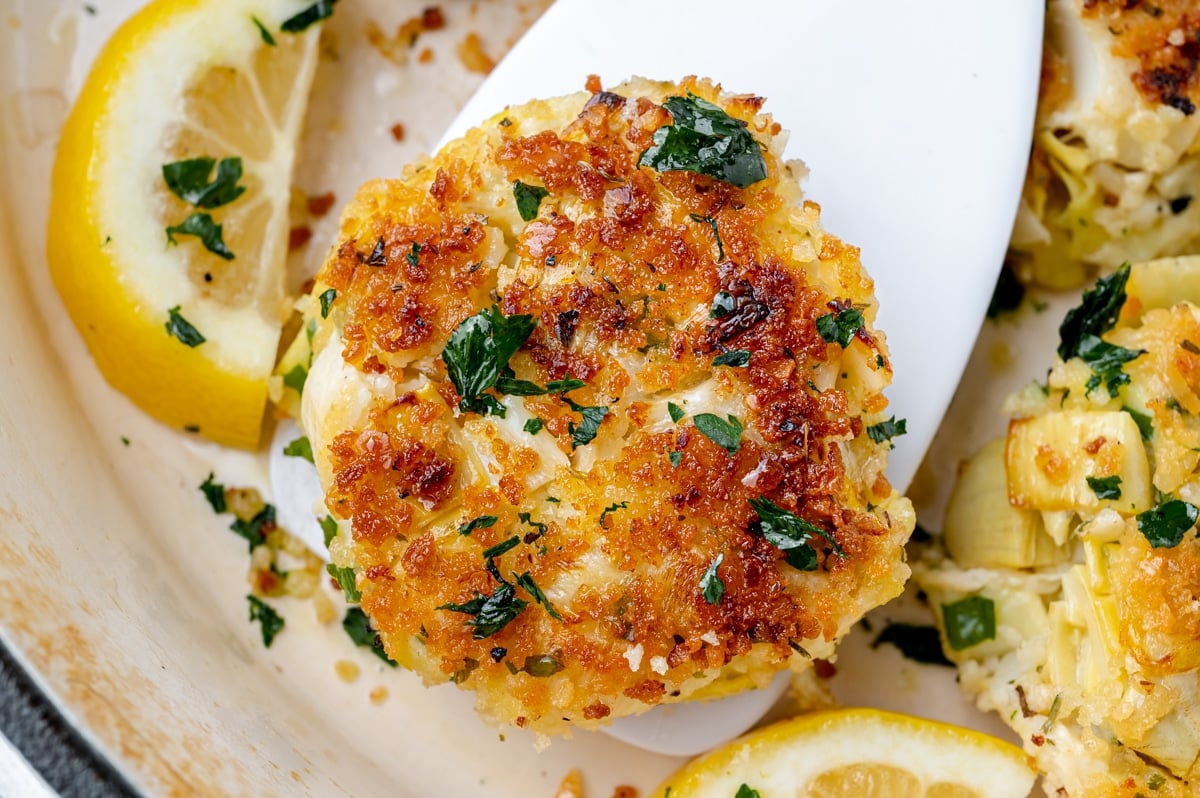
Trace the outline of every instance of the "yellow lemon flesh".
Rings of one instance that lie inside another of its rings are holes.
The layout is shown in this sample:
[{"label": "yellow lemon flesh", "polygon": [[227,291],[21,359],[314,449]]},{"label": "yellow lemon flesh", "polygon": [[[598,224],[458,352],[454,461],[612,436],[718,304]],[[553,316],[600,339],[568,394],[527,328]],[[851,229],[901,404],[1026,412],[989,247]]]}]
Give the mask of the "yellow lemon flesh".
[{"label": "yellow lemon flesh", "polygon": [[1017,747],[981,733],[928,720],[870,709],[848,709],[812,713],[764,727],[693,761],[671,777],[653,794],[659,798],[699,798],[704,795],[722,798],[775,798],[779,796],[820,798],[1026,798],[1036,777],[1025,754]]},{"label": "yellow lemon flesh", "polygon": [[[303,0],[155,0],[125,23],[110,39],[93,66],[62,133],[54,168],[46,250],[51,274],[66,307],[106,379],[144,411],[170,425],[199,432],[220,443],[253,448],[260,437],[270,375],[287,311],[284,284],[288,239],[288,200],[296,148],[316,64],[319,23],[288,34],[284,24],[312,4]],[[163,166],[178,163],[174,189],[168,185]]]}]

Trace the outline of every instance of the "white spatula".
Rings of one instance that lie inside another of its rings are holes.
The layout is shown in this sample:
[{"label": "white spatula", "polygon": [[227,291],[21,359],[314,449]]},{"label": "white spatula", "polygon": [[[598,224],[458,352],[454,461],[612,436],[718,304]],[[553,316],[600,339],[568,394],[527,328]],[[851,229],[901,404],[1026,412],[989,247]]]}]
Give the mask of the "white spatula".
[{"label": "white spatula", "polygon": [[[672,80],[692,73],[713,78],[730,91],[766,96],[766,110],[791,133],[788,156],[803,159],[810,169],[806,194],[823,206],[826,229],[862,249],[862,261],[874,278],[881,308],[877,324],[886,332],[895,368],[890,405],[909,430],[892,453],[889,475],[898,489],[907,487],[953,394],[988,303],[1015,213],[1029,147],[1039,74],[1043,5],[1041,1],[919,0],[903,3],[886,0],[695,0],[684,4],[647,0],[558,0],[489,76],[442,139],[447,141],[508,105],[580,90],[589,74],[598,74],[607,86],[633,75]],[[663,708],[613,724],[608,733],[639,746],[671,754],[694,754],[743,732],[779,697],[788,682],[778,678],[770,688],[712,702]],[[290,497],[298,487],[281,468],[272,468],[278,502],[309,514],[314,495]],[[310,517],[306,528],[322,552],[319,529]],[[295,432],[281,432],[272,451],[280,449]]]}]

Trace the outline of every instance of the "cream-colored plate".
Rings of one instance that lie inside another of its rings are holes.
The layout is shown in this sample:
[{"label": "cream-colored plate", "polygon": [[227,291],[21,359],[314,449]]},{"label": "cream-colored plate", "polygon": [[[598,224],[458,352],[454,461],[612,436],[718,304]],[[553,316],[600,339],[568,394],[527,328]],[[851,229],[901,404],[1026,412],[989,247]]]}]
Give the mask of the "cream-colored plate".
[{"label": "cream-colored plate", "polygon": [[[102,42],[136,3],[132,0],[90,0],[91,14],[77,0],[0,0],[0,262],[5,300],[0,325],[6,367],[0,389],[0,636],[68,716],[134,784],[153,794],[476,795],[549,795],[570,767],[582,767],[589,796],[608,796],[619,783],[647,790],[680,764],[597,734],[580,734],[538,753],[529,734],[489,730],[474,717],[469,696],[450,687],[427,690],[411,674],[385,669],[371,655],[349,645],[339,625],[321,626],[308,603],[278,601],[288,626],[268,651],[246,617],[246,546],[213,515],[195,488],[212,469],[227,484],[266,486],[265,458],[222,451],[148,421],[102,381],[66,316],[45,272],[43,254],[48,178],[55,138],[83,73]],[[329,24],[297,183],[310,195],[333,190],[341,203],[366,178],[389,173],[432,145],[483,77],[462,67],[455,50],[472,31],[493,58],[506,50],[541,8],[533,2],[445,2],[446,30],[422,35],[404,64],[388,60],[366,44],[365,28],[372,20],[387,36],[425,4],[408,0],[345,0]],[[833,682],[841,694],[894,707],[899,696],[913,712],[980,724],[984,719],[963,707],[949,671],[917,669],[886,652],[856,655]],[[313,271],[336,221],[334,213],[313,223],[314,241],[294,256],[296,275]],[[341,658],[359,664],[363,675],[351,685],[337,679],[332,665]],[[378,706],[368,696],[378,687],[388,694]],[[389,131],[397,122],[407,131],[401,143]]]}]

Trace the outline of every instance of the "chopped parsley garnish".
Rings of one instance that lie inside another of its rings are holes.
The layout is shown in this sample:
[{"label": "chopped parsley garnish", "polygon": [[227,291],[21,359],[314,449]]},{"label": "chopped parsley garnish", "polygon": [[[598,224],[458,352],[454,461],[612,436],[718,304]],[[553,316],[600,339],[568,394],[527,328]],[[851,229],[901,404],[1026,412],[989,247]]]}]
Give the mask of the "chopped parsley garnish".
[{"label": "chopped parsley garnish", "polygon": [[758,516],[760,528],[765,538],[773,545],[784,552],[788,563],[799,570],[808,571],[817,569],[817,553],[810,543],[814,536],[825,537],[839,557],[845,557],[844,551],[829,532],[777,505],[763,496],[747,500]]},{"label": "chopped parsley garnish", "polygon": [[710,318],[717,319],[723,318],[733,312],[736,308],[736,300],[732,294],[726,291],[720,291],[715,294],[711,305],[709,314]]},{"label": "chopped parsley garnish", "polygon": [[662,103],[673,119],[673,124],[660,127],[653,135],[652,146],[642,153],[637,165],[647,166],[659,172],[680,170],[703,174],[743,188],[767,177],[766,164],[759,144],[749,132],[745,123],[728,115],[722,108],[690,94],[686,97],[669,97]]},{"label": "chopped parsley garnish", "polygon": [[730,456],[734,454],[739,450],[744,427],[738,418],[732,415],[727,416],[728,422],[711,413],[702,413],[693,416],[693,423],[702,434],[717,445],[725,449]]},{"label": "chopped parsley garnish", "polygon": [[1103,383],[1112,399],[1117,397],[1120,386],[1130,382],[1130,376],[1122,371],[1123,365],[1145,353],[1146,350],[1133,350],[1106,342],[1096,336],[1088,334],[1083,336],[1078,345],[1076,355],[1091,367],[1092,373],[1086,384],[1086,393],[1089,394]]},{"label": "chopped parsley garnish", "polygon": [[540,418],[534,417],[527,420],[526,421],[523,426],[523,430],[528,433],[534,435],[538,434],[543,429],[544,423]]},{"label": "chopped parsley garnish", "polygon": [[1122,494],[1121,487],[1121,478],[1118,474],[1105,477],[1086,477],[1086,482],[1098,499],[1103,500],[1116,500],[1120,499]]},{"label": "chopped parsley garnish", "polygon": [[308,375],[308,370],[303,364],[297,364],[285,374],[283,376],[283,381],[286,386],[291,388],[298,394],[302,394]]},{"label": "chopped parsley garnish", "polygon": [[739,787],[733,798],[761,798],[759,791],[748,786],[747,784],[743,783]]},{"label": "chopped parsley garnish", "polygon": [[458,527],[458,533],[465,536],[471,534],[475,529],[489,528],[495,525],[498,519],[496,516],[486,515],[482,515]]},{"label": "chopped parsley garnish", "polygon": [[520,543],[520,537],[515,535],[483,551],[483,557],[486,559],[492,559],[500,556],[514,548]]},{"label": "chopped parsley garnish", "polygon": [[864,318],[859,310],[852,308],[848,308],[825,314],[816,319],[816,329],[820,336],[828,343],[838,343],[843,349],[847,348],[855,336],[864,326]]},{"label": "chopped parsley garnish", "polygon": [[227,512],[227,505],[224,485],[214,482],[214,473],[210,472],[205,481],[200,484],[198,489],[202,492],[215,513],[219,514]]},{"label": "chopped parsley garnish", "polygon": [[361,601],[362,596],[356,584],[355,570],[351,567],[340,567],[328,562],[326,568],[327,573],[335,580],[344,593],[345,599],[348,603],[357,603]]},{"label": "chopped parsley garnish", "polygon": [[369,648],[380,659],[392,667],[396,667],[397,663],[388,656],[384,648],[382,641],[363,610],[358,607],[349,607],[343,619],[342,624],[344,630],[350,638],[357,646]]},{"label": "chopped parsley garnish", "polygon": [[674,423],[678,423],[685,415],[685,411],[673,402],[668,402],[667,407],[669,415]]},{"label": "chopped parsley garnish", "polygon": [[268,503],[254,516],[248,521],[236,517],[229,527],[233,532],[247,541],[251,552],[256,548],[266,543],[266,535],[276,527],[276,512],[274,506]]},{"label": "chopped parsley garnish", "polygon": [[678,468],[681,463],[682,457],[682,452],[678,451],[670,451],[668,454],[668,458],[672,468]]},{"label": "chopped parsley garnish", "polygon": [[545,608],[546,611],[553,619],[561,621],[562,617],[559,613],[553,606],[547,597],[534,580],[530,573],[527,571],[515,577],[517,584],[529,593],[535,600],[540,605]]},{"label": "chopped parsley garnish", "polygon": [[[210,157],[200,157],[163,164],[161,169],[164,181],[171,192],[181,199],[198,208],[213,209],[232,202],[244,193],[245,187],[237,184],[244,172],[241,157],[222,158],[219,162]],[[209,176],[216,165],[216,174],[210,183]]]},{"label": "chopped parsley garnish", "polygon": [[513,620],[528,606],[528,602],[516,597],[514,585],[501,580],[491,595],[476,592],[474,598],[462,604],[450,603],[441,605],[436,609],[443,609],[472,616],[463,625],[474,627],[473,638],[477,640],[489,637],[497,633]]},{"label": "chopped parsley garnish", "polygon": [[609,414],[609,408],[605,406],[582,406],[564,396],[561,399],[568,404],[572,410],[581,414],[582,418],[578,425],[573,421],[568,421],[568,430],[572,437],[572,449],[588,444],[595,438],[603,419]]},{"label": "chopped parsley garnish", "polygon": [[301,436],[287,444],[283,450],[284,455],[303,458],[311,463],[315,463],[310,441],[306,436]]},{"label": "chopped parsley garnish", "polygon": [[879,633],[871,644],[871,649],[877,649],[880,645],[889,644],[895,646],[905,658],[924,664],[948,666],[953,667],[953,663],[944,656],[937,628],[930,625],[919,625],[897,622],[889,622],[887,626]]},{"label": "chopped parsley garnish", "polygon": [[524,183],[518,180],[513,183],[513,192],[519,214],[522,220],[527,222],[531,221],[537,217],[541,200],[550,194],[544,187]]},{"label": "chopped parsley garnish", "polygon": [[1129,414],[1137,426],[1142,439],[1147,441],[1151,440],[1153,433],[1153,421],[1150,415],[1133,409],[1128,407],[1122,407],[1123,411]]},{"label": "chopped parsley garnish", "polygon": [[176,305],[168,310],[168,320],[164,326],[167,333],[189,347],[193,348],[205,342],[206,338],[189,322],[180,314],[180,306]]},{"label": "chopped parsley garnish", "polygon": [[252,595],[246,595],[249,605],[249,620],[253,622],[258,621],[261,626],[261,635],[264,646],[269,648],[277,635],[285,625],[284,619],[270,606],[258,598]]},{"label": "chopped parsley garnish", "polygon": [[232,260],[234,255],[223,242],[222,225],[215,223],[211,215],[201,212],[196,212],[187,217],[181,224],[165,227],[168,242],[176,245],[175,235],[189,235],[198,237],[207,250],[226,260]]},{"label": "chopped parsley garnish", "polygon": [[1184,535],[1195,525],[1200,514],[1196,506],[1178,499],[1171,499],[1136,516],[1138,529],[1152,546],[1156,548],[1177,546],[1182,540]]},{"label": "chopped parsley garnish", "polygon": [[404,256],[407,263],[415,270],[419,265],[419,256],[421,249],[421,245],[414,241],[413,241],[409,252]]},{"label": "chopped parsley garnish", "polygon": [[324,319],[328,317],[331,306],[337,295],[337,291],[333,288],[329,288],[319,295],[321,317]]},{"label": "chopped parsley garnish", "polygon": [[338,525],[335,519],[333,519],[331,515],[327,515],[319,521],[323,533],[324,545],[328,548],[333,539],[336,535],[338,530]]},{"label": "chopped parsley garnish", "polygon": [[[906,419],[896,420],[894,416],[887,420],[871,425],[866,428],[866,432],[871,440],[876,443],[882,443],[886,441],[891,441],[896,437],[906,434]],[[891,447],[894,448],[894,442]]]},{"label": "chopped parsley garnish", "polygon": [[1125,288],[1130,272],[1130,267],[1127,262],[1110,275],[1100,278],[1092,289],[1083,292],[1080,305],[1067,312],[1059,329],[1060,343],[1056,353],[1065,361],[1081,354],[1081,348],[1086,337],[1098,337],[1115,325],[1126,298]]},{"label": "chopped parsley garnish", "polygon": [[700,580],[700,587],[703,598],[708,604],[719,605],[725,593],[726,586],[718,574],[718,569],[724,559],[724,551],[712,561],[703,574]]},{"label": "chopped parsley garnish", "polygon": [[952,650],[959,651],[995,638],[995,610],[993,600],[984,596],[974,595],[941,606],[942,616],[948,642]]},{"label": "chopped parsley garnish", "polygon": [[608,515],[615,512],[620,509],[624,509],[628,507],[628,501],[623,501],[618,503],[614,503],[604,508],[599,518],[599,524],[603,527],[606,519]]},{"label": "chopped parsley garnish", "polygon": [[[539,537],[546,534],[548,528],[546,524],[541,522],[536,522],[532,520],[532,515],[528,512],[519,512],[518,517],[519,521],[537,530]],[[556,502],[559,500],[555,499],[553,500]]]},{"label": "chopped parsley garnish", "polygon": [[262,41],[269,46],[276,46],[277,42],[273,36],[257,16],[252,15],[251,20],[257,28],[260,34]]},{"label": "chopped parsley garnish", "polygon": [[504,316],[496,305],[464,320],[450,337],[441,355],[450,378],[460,397],[459,409],[464,412],[474,412],[484,415],[490,413],[503,418],[506,410],[494,397],[483,395],[483,391],[493,387],[512,356],[523,345],[536,325],[531,315]]},{"label": "chopped parsley garnish", "polygon": [[732,350],[724,352],[713,359],[712,366],[718,366],[743,367],[749,363],[751,356],[750,350],[741,349],[739,350]]},{"label": "chopped parsley garnish", "polygon": [[1012,312],[1018,309],[1024,297],[1025,291],[1024,284],[1019,281],[1011,268],[1006,263],[1000,270],[986,313],[988,318],[994,320],[1003,314]]},{"label": "chopped parsley garnish", "polygon": [[564,393],[586,386],[585,382],[567,375],[565,378],[548,382],[545,388],[530,381],[516,379],[510,368],[504,367],[496,381],[495,388],[498,393],[519,396],[537,396],[555,393]]},{"label": "chopped parsley garnish", "polygon": [[722,241],[719,232],[718,223],[714,217],[692,213],[689,216],[691,220],[700,223],[707,223],[710,227],[713,233],[718,252],[718,262],[724,262],[725,258]]},{"label": "chopped parsley garnish", "polygon": [[1044,733],[1048,733],[1054,725],[1058,717],[1061,708],[1062,694],[1058,693],[1055,697],[1048,712],[1046,721],[1043,723],[1042,730]]},{"label": "chopped parsley garnish", "polygon": [[334,11],[333,7],[337,0],[316,0],[318,1],[284,21],[281,26],[282,31],[288,33],[300,33],[312,25],[330,17]]}]

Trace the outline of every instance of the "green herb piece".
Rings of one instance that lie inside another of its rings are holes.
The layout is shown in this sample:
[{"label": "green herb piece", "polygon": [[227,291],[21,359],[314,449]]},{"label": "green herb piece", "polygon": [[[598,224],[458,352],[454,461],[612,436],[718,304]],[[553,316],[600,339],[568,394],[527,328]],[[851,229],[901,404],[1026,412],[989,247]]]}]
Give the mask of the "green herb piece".
[{"label": "green herb piece", "polygon": [[1125,288],[1130,272],[1130,267],[1127,262],[1110,275],[1100,278],[1093,288],[1083,293],[1080,305],[1067,312],[1059,329],[1060,342],[1057,352],[1064,361],[1079,355],[1085,338],[1099,336],[1114,326],[1126,298]]},{"label": "green herb piece", "polygon": [[253,595],[246,595],[249,605],[249,620],[253,622],[258,621],[261,626],[261,636],[264,647],[270,648],[277,634],[281,631],[285,624],[284,620],[272,607]]},{"label": "green herb piece", "polygon": [[710,318],[717,319],[723,318],[733,312],[736,308],[736,299],[732,294],[726,291],[720,291],[715,294],[711,305],[709,314]]},{"label": "green herb piece", "polygon": [[316,0],[318,1],[284,21],[280,27],[283,32],[295,34],[303,31],[314,24],[328,18],[332,15],[334,6],[337,0]]},{"label": "green herb piece", "polygon": [[681,462],[682,456],[682,452],[678,451],[670,451],[668,454],[668,458],[672,468],[678,468]]},{"label": "green herb piece", "polygon": [[[234,201],[245,191],[245,187],[237,185],[244,172],[241,157],[224,158],[217,162],[212,157],[201,157],[165,164],[161,167],[163,178],[170,191],[181,199],[196,207],[208,209],[216,208]],[[216,174],[213,181],[208,180],[215,164]]]},{"label": "green herb piece", "polygon": [[750,788],[747,784],[743,783],[739,787],[733,798],[761,798],[760,792],[755,789]]},{"label": "green herb piece", "polygon": [[1128,407],[1122,407],[1123,411],[1127,413],[1131,416],[1138,428],[1142,439],[1147,441],[1151,440],[1153,433],[1153,424],[1152,417],[1148,414],[1133,409]]},{"label": "green herb piece", "polygon": [[474,628],[472,635],[474,639],[484,639],[497,633],[518,616],[529,604],[516,596],[514,586],[502,580],[490,596],[476,592],[474,598],[464,604],[448,603],[436,608],[473,616],[463,624]]},{"label": "green herb piece", "polygon": [[544,187],[526,184],[518,180],[513,183],[513,192],[519,214],[522,220],[526,222],[531,221],[537,217],[541,200],[550,194]]},{"label": "green herb piece", "polygon": [[543,429],[544,423],[540,418],[534,417],[527,420],[526,421],[523,426],[523,430],[528,433],[534,435],[538,434]]},{"label": "green herb piece", "polygon": [[211,472],[205,480],[200,484],[198,489],[202,492],[215,513],[220,514],[227,512],[227,505],[224,485],[214,482],[215,473]]},{"label": "green herb piece", "polygon": [[520,542],[520,537],[515,535],[483,551],[483,557],[486,559],[492,559],[498,557],[516,547]]},{"label": "green herb piece", "polygon": [[724,551],[712,561],[703,574],[700,580],[700,587],[703,598],[709,605],[720,605],[727,587],[718,575],[718,569],[724,559]]},{"label": "green herb piece", "polygon": [[470,657],[463,657],[464,667],[450,675],[450,682],[454,684],[460,684],[466,681],[469,677],[479,666],[479,661]]},{"label": "green herb piece", "polygon": [[257,28],[260,34],[262,41],[269,46],[275,47],[278,44],[273,36],[257,16],[252,15],[251,20]]},{"label": "green herb piece", "polygon": [[302,394],[308,375],[308,370],[303,364],[297,364],[283,376],[283,381],[286,386],[291,388],[298,394]]},{"label": "green herb piece", "polygon": [[419,266],[419,254],[421,250],[421,245],[414,241],[411,244],[410,252],[405,254],[405,260],[414,270]]},{"label": "green herb piece", "polygon": [[168,309],[168,320],[164,325],[166,332],[187,346],[193,348],[205,342],[206,338],[189,322],[180,314],[180,305]]},{"label": "green herb piece", "polygon": [[1086,477],[1086,482],[1098,499],[1103,500],[1116,500],[1120,499],[1122,494],[1121,487],[1121,478],[1118,474],[1105,477]]},{"label": "green herb piece", "polygon": [[1062,696],[1059,692],[1055,697],[1048,713],[1047,718],[1042,727],[1043,734],[1050,731],[1058,717],[1061,706]]},{"label": "green herb piece", "polygon": [[586,386],[585,382],[568,376],[562,379],[550,381],[544,388],[530,381],[515,379],[511,369],[504,367],[496,381],[495,388],[498,393],[520,396],[536,396],[554,393],[564,393]]},{"label": "green herb piece", "polygon": [[751,351],[742,349],[726,351],[714,358],[711,365],[716,366],[745,367],[749,362],[751,357]]},{"label": "green herb piece", "polygon": [[1158,791],[1165,783],[1165,777],[1159,773],[1153,771],[1147,778],[1147,785],[1151,790]]},{"label": "green herb piece", "polygon": [[303,458],[311,463],[315,463],[310,441],[306,436],[302,436],[287,444],[283,450],[283,455]]},{"label": "green herb piece", "polygon": [[[522,512],[518,514],[519,521],[537,530],[539,537],[546,534],[548,528],[545,523],[533,521],[530,512]],[[551,497],[548,500],[549,502],[552,498],[554,502],[560,501]]]},{"label": "green herb piece", "polygon": [[120,439],[123,445],[129,447],[131,442],[129,438],[125,436],[121,436]]},{"label": "green herb piece", "polygon": [[377,657],[392,667],[397,667],[397,663],[388,656],[379,635],[371,625],[369,619],[360,607],[349,607],[343,619],[342,625],[345,632],[357,646],[369,648]]},{"label": "green herb piece", "polygon": [[673,402],[668,402],[667,407],[669,415],[674,423],[678,423],[685,415],[685,411]]},{"label": "green herb piece", "polygon": [[1184,535],[1196,524],[1199,513],[1197,507],[1187,502],[1172,498],[1136,516],[1138,529],[1152,546],[1156,548],[1177,546],[1182,540]]},{"label": "green herb piece", "polygon": [[333,288],[329,288],[319,295],[320,311],[322,319],[328,318],[328,316],[331,306],[337,295],[337,291]]},{"label": "green herb piece", "polygon": [[609,414],[609,408],[605,406],[584,406],[576,403],[564,396],[563,401],[567,403],[573,411],[580,413],[582,417],[581,421],[577,426],[574,421],[568,421],[568,430],[572,437],[572,449],[588,444],[594,439],[604,418]]},{"label": "green herb piece", "polygon": [[493,387],[512,356],[525,342],[536,325],[531,315],[504,316],[496,305],[464,320],[450,337],[441,355],[449,376],[460,397],[459,409],[464,412],[489,413],[504,418],[505,410],[494,398],[482,396],[483,391]]},{"label": "green herb piece", "polygon": [[323,533],[324,543],[327,549],[338,531],[338,525],[331,515],[327,515],[319,521]]},{"label": "green herb piece", "polygon": [[624,509],[628,507],[628,501],[624,501],[619,503],[614,503],[604,508],[599,518],[599,523],[603,528],[607,516],[612,513],[620,509]]},{"label": "green herb piece", "polygon": [[863,328],[865,321],[860,311],[852,307],[822,315],[816,319],[816,328],[819,335],[828,343],[838,343],[843,349],[847,348],[857,333]]},{"label": "green herb piece", "polygon": [[984,596],[974,595],[942,606],[942,616],[947,639],[951,648],[957,652],[991,639],[995,638],[995,612],[993,600]]},{"label": "green herb piece", "polygon": [[739,449],[744,428],[739,419],[732,415],[727,415],[728,421],[724,421],[714,414],[708,413],[703,413],[693,416],[693,422],[698,431],[714,443],[725,449],[730,456],[736,453]]},{"label": "green herb piece", "polygon": [[223,241],[222,232],[222,225],[215,223],[209,214],[201,212],[196,212],[187,217],[181,224],[165,228],[169,244],[176,244],[175,235],[189,235],[198,237],[207,250],[226,260],[231,260],[235,257]]},{"label": "green herb piece", "polygon": [[1017,278],[1013,270],[1006,263],[1000,271],[986,313],[987,317],[994,320],[1006,313],[1010,313],[1018,309],[1025,296],[1025,287]]},{"label": "green herb piece", "polygon": [[361,593],[357,587],[355,572],[352,567],[339,567],[331,563],[326,563],[326,572],[334,579],[343,591],[347,603],[357,603],[361,601]]},{"label": "green herb piece", "polygon": [[767,177],[766,164],[759,144],[748,131],[745,123],[730,116],[722,108],[690,94],[686,97],[669,97],[662,103],[673,119],[673,124],[661,127],[653,133],[652,146],[642,153],[638,164],[661,172],[680,170],[703,174],[743,188]]},{"label": "green herb piece", "polygon": [[554,656],[545,654],[528,656],[524,664],[520,670],[525,672],[531,676],[538,678],[543,678],[548,677],[560,671],[563,667],[561,662]]},{"label": "green herb piece", "polygon": [[820,536],[828,541],[838,556],[845,557],[844,551],[829,532],[782,508],[763,496],[747,500],[759,518],[760,528],[765,538],[777,548],[784,551],[788,562],[799,570],[814,570],[817,566],[816,552],[810,542],[814,536]]},{"label": "green herb piece", "polygon": [[467,523],[463,524],[458,527],[458,534],[465,536],[469,535],[476,529],[490,528],[496,524],[498,520],[497,516],[483,515],[473,519]]},{"label": "green herb piece", "polygon": [[256,548],[266,543],[266,535],[276,527],[276,512],[274,506],[267,503],[254,517],[247,521],[236,517],[229,527],[233,532],[247,541],[251,552]]},{"label": "green herb piece", "polygon": [[[906,434],[906,419],[897,419],[893,416],[892,418],[876,424],[870,425],[866,428],[866,432],[871,440],[876,443],[890,442],[896,437]],[[890,445],[894,449],[894,443]]]},{"label": "green herb piece", "polygon": [[880,645],[889,644],[895,646],[905,658],[924,664],[938,665],[953,667],[953,663],[944,656],[937,628],[930,625],[917,625],[891,621],[876,637],[871,644],[871,649],[877,649]]},{"label": "green herb piece", "polygon": [[1106,342],[1098,337],[1089,334],[1082,337],[1078,344],[1076,355],[1091,367],[1092,373],[1085,387],[1088,395],[1103,382],[1111,398],[1117,398],[1120,385],[1129,383],[1131,377],[1123,371],[1123,365],[1145,353],[1146,350],[1132,350]]},{"label": "green herb piece", "polygon": [[529,572],[527,571],[516,577],[516,583],[532,596],[538,604],[542,606],[553,619],[561,621],[562,617],[559,613],[552,605],[548,598],[536,583]]},{"label": "green herb piece", "polygon": [[689,216],[691,220],[701,223],[707,223],[710,227],[713,233],[718,252],[718,262],[724,262],[725,258],[722,241],[719,232],[717,220],[713,218],[714,217],[692,213]]}]

